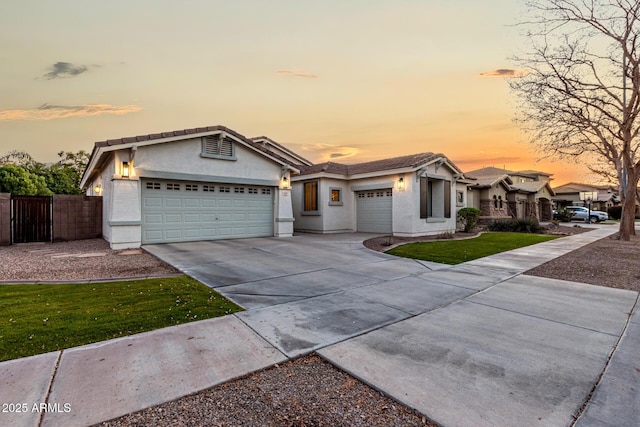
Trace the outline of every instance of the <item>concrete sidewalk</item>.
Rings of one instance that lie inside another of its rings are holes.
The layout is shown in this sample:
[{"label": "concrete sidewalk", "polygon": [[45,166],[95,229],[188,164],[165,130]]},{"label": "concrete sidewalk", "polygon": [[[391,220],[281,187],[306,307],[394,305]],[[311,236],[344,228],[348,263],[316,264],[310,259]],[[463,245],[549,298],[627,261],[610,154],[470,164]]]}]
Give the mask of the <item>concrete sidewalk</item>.
[{"label": "concrete sidewalk", "polygon": [[569,425],[601,375],[616,344],[617,349],[579,425],[623,425],[637,419],[638,395],[637,391],[638,369],[634,356],[640,349],[640,322],[636,313],[627,328],[627,321],[639,295],[634,292],[521,275],[526,270],[615,232],[614,227],[602,226],[588,232],[457,265],[434,269],[421,263],[370,251],[360,245],[367,235],[308,235],[285,239],[258,239],[151,246],[149,250],[164,260],[198,278],[249,309],[223,318],[207,320],[57,352],[0,363],[0,402],[17,404],[0,414],[0,426],[89,425],[187,395],[314,350],[334,364],[444,425]]}]

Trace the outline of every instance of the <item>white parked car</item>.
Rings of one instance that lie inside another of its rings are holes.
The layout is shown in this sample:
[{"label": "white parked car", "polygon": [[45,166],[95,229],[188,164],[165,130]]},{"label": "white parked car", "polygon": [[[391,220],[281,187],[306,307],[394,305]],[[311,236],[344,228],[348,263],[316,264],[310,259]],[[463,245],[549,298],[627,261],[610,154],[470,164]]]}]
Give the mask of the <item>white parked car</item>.
[{"label": "white parked car", "polygon": [[590,222],[597,222],[606,221],[608,218],[608,214],[605,212],[593,210],[589,211],[588,207],[576,206],[567,206],[566,209],[574,214],[571,220],[583,220],[586,222],[590,217]]}]

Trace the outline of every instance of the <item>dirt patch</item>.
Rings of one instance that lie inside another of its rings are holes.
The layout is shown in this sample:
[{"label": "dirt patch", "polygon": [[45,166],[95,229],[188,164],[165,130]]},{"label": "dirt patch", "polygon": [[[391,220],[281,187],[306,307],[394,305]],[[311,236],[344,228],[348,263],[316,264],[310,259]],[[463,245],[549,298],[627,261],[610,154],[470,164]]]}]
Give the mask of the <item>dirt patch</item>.
[{"label": "dirt patch", "polygon": [[615,235],[597,241],[541,265],[524,273],[529,275],[566,280],[608,287],[640,291],[640,235],[632,236],[631,241],[620,241]]},{"label": "dirt patch", "polygon": [[398,403],[334,367],[317,356],[312,355],[282,364],[194,395],[128,415],[100,425],[105,427],[128,426],[188,426],[201,425],[226,426],[436,426],[417,413]]},{"label": "dirt patch", "polygon": [[89,239],[69,242],[33,244],[19,244],[0,248],[0,281],[31,281],[86,280],[156,276],[172,274],[178,274],[179,271],[150,254],[139,249],[118,251],[111,250],[108,243],[102,239]]}]

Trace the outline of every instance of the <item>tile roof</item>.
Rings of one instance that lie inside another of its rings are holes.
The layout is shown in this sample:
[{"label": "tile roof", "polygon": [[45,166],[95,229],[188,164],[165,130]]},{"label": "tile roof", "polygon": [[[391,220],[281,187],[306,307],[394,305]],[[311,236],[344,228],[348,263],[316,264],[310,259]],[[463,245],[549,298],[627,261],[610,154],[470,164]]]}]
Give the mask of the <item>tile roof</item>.
[{"label": "tile roof", "polygon": [[477,187],[489,187],[501,181],[505,181],[505,183],[509,188],[512,183],[512,181],[507,174],[503,174],[498,176],[493,175],[489,176],[482,176],[477,178],[471,177],[475,179],[472,184]]},{"label": "tile roof", "polygon": [[298,158],[310,165],[313,163],[296,153],[291,150],[268,137],[264,136],[257,136],[259,137],[254,137],[248,138],[252,141],[258,143],[262,141],[266,141],[270,144],[293,156]]},{"label": "tile roof", "polygon": [[[105,147],[157,140],[167,138],[195,135],[206,132],[222,131],[240,140],[259,151],[269,155],[286,164],[290,163],[290,161],[275,153],[270,150],[263,145],[252,140],[231,129],[221,125],[210,126],[186,129],[129,137],[99,141],[95,143],[95,148]],[[280,145],[269,139],[275,145]],[[291,150],[284,149],[286,152]]]},{"label": "tile roof", "polygon": [[[440,158],[448,160],[443,154],[436,154],[429,152],[392,158],[354,164],[344,164],[332,162],[328,162],[305,167],[301,167],[301,175],[307,175],[324,172],[345,175],[353,175],[390,170],[408,168],[416,168],[433,160]],[[454,167],[456,166],[449,161]]]},{"label": "tile roof", "polygon": [[571,182],[554,188],[554,191],[561,194],[566,193],[572,193],[584,191],[592,191],[596,190],[607,191],[611,190],[615,186],[607,185],[597,185]]},{"label": "tile roof", "polygon": [[484,167],[476,170],[465,172],[466,176],[478,178],[494,176],[495,177],[500,176],[506,174],[512,176],[526,176],[534,178],[540,175],[547,177],[554,175],[549,173],[533,170],[523,170],[517,171],[507,170],[503,168],[489,167]]}]

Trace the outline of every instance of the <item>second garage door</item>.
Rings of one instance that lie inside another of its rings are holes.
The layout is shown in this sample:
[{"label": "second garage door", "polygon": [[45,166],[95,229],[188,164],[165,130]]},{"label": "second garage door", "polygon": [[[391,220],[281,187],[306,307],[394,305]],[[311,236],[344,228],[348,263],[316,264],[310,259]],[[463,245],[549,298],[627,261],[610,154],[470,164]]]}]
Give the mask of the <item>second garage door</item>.
[{"label": "second garage door", "polygon": [[373,190],[356,192],[357,206],[357,232],[384,233],[392,233],[392,189],[381,189],[379,190]]},{"label": "second garage door", "polygon": [[195,182],[156,180],[142,180],[142,244],[154,243],[273,236],[273,208],[274,187]]}]

